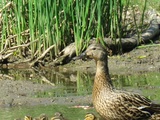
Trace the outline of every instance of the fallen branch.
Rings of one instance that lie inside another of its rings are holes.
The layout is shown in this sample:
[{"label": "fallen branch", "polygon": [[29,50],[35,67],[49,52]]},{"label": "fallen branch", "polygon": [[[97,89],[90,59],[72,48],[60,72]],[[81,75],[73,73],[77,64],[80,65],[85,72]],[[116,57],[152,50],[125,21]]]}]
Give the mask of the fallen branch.
[{"label": "fallen branch", "polygon": [[55,47],[55,45],[50,46],[47,50],[46,48],[46,52],[45,50],[43,54],[40,54],[42,55],[37,58],[37,61],[45,57],[45,56],[49,51]]},{"label": "fallen branch", "polygon": [[6,55],[0,55],[0,61],[2,61],[6,59],[12,55],[13,53],[13,52]]},{"label": "fallen branch", "polygon": [[47,49],[45,50],[43,54],[40,55],[42,56],[40,56],[35,60],[31,63],[30,62],[30,67],[33,67],[35,64],[36,63],[41,59],[43,59],[48,52],[56,46],[54,45],[51,46]]},{"label": "fallen branch", "polygon": [[157,19],[153,19],[150,24],[150,26],[144,33],[143,32],[141,36],[141,40],[139,40],[137,35],[132,36],[134,37],[128,38],[123,38],[122,37],[121,42],[119,38],[114,41],[110,38],[104,38],[104,40],[107,46],[112,50],[114,51],[112,52],[115,52],[118,45],[122,47],[123,51],[126,51],[131,50],[137,46],[139,46],[139,45],[148,43],[152,40],[153,40],[155,36],[160,35],[160,31],[159,27],[160,23],[159,21],[160,17],[157,21]]}]

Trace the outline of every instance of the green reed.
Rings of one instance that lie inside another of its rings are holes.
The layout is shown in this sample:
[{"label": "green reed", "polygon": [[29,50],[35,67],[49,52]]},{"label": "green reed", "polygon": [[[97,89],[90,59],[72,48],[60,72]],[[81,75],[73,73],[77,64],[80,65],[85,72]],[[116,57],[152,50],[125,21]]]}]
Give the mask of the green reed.
[{"label": "green reed", "polygon": [[77,81],[76,84],[77,82],[77,87],[76,85],[77,89],[77,95],[86,95],[91,94],[93,82],[93,78],[89,75],[85,75],[85,74],[78,71],[77,72],[77,79],[76,77]]},{"label": "green reed", "polygon": [[[11,47],[25,44],[30,43],[30,45],[26,48],[28,55],[24,56],[23,57],[29,56],[34,59],[34,58],[38,57],[47,50],[50,46],[55,45],[53,50],[49,51],[49,55],[51,59],[58,55],[59,51],[69,44],[75,41],[76,49],[76,53],[79,54],[88,44],[91,38],[96,38],[102,42],[104,37],[110,37],[114,39],[118,37],[122,38],[122,23],[121,25],[122,18],[122,14],[124,6],[125,1],[130,1],[128,0],[112,0],[67,0],[69,1],[63,0],[42,0],[38,1],[34,0],[9,0],[14,4],[10,7],[6,8],[1,12],[3,17],[2,22],[3,24],[1,28],[2,33],[1,36],[1,50],[3,50],[7,47],[8,50]],[[22,53],[22,47],[18,47],[17,55],[22,57],[21,55]],[[2,9],[7,3],[5,0],[2,0],[0,5]],[[26,35],[24,33],[27,29],[30,32]],[[14,36],[11,41],[9,37]],[[6,45],[6,40],[8,42]]]},{"label": "green reed", "polygon": [[116,42],[114,43],[119,45],[119,49],[121,52],[121,38],[123,37],[122,34],[122,16],[123,10],[124,4],[123,6],[122,0],[110,0],[109,6],[110,6],[109,16],[110,16],[109,22],[110,24],[110,28],[109,26],[110,30],[110,34],[112,39],[114,40],[116,40],[117,39],[115,38],[119,38],[119,42],[117,43]]}]

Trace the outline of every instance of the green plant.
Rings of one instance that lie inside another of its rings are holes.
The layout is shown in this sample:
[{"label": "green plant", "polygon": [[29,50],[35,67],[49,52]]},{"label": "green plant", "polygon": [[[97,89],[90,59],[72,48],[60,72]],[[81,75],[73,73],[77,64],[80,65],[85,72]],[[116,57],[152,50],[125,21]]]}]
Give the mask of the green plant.
[{"label": "green plant", "polygon": [[[121,45],[122,29],[122,15],[124,6],[130,6],[130,0],[81,0],[46,0],[42,0],[38,1],[34,0],[9,0],[10,2],[4,1],[6,0],[1,0],[0,5],[2,9],[1,11],[2,17],[1,32],[1,40],[0,45],[1,53],[5,53],[10,50],[14,51],[18,49],[19,51],[17,57],[29,58],[33,60],[40,57],[43,58],[43,54],[52,46],[52,48],[45,54],[50,60],[56,57],[61,50],[67,45],[75,41],[76,49],[76,53],[78,54],[85,49],[86,46],[88,45],[91,38],[95,38],[99,41],[103,43],[103,38],[110,36],[114,41],[117,37],[120,38],[120,42],[116,43]],[[145,7],[144,7],[143,11],[142,22],[143,25]],[[147,1],[144,5],[146,6]],[[11,4],[10,6],[7,4]],[[136,28],[138,29],[138,25]]]}]

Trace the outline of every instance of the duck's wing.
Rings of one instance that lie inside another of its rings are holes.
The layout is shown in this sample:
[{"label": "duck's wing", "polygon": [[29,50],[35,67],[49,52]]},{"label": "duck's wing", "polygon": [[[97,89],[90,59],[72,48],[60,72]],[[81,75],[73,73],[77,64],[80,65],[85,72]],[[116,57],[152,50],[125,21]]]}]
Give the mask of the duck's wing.
[{"label": "duck's wing", "polygon": [[138,94],[129,93],[125,92],[121,92],[123,93],[120,93],[120,97],[119,97],[121,104],[124,104],[124,106],[122,106],[127,108],[127,113],[129,116],[133,116],[132,115],[136,118],[142,118],[142,119],[151,117],[152,114],[155,114],[160,113],[160,106],[159,104],[155,104],[153,103],[147,98]]},{"label": "duck's wing", "polygon": [[[134,97],[132,98],[129,94],[129,96],[126,94],[122,94],[124,95],[119,95],[117,96],[117,100],[115,101],[114,102],[113,106],[111,106],[115,108],[114,111],[115,109],[114,114],[115,112],[114,116],[115,114],[117,118],[118,115],[121,119],[128,120],[146,120],[151,117],[151,116],[150,112],[144,110],[140,110],[142,109],[140,108],[148,105],[148,103],[145,105],[141,103],[143,101],[140,101],[140,103],[138,98],[134,98]],[[139,101],[139,105],[138,103]]]},{"label": "duck's wing", "polygon": [[128,102],[129,101],[134,105],[138,107],[140,109],[144,111],[146,111],[150,112],[150,114],[159,113],[160,113],[160,104],[153,103],[152,101],[145,97],[138,94],[128,93],[127,92],[127,96],[124,98],[128,98]]},{"label": "duck's wing", "polygon": [[146,97],[143,96],[138,94],[126,92],[122,92],[124,93],[121,93],[122,98],[124,101],[128,101],[133,105],[137,107],[144,106],[150,106],[152,104],[151,100]]}]

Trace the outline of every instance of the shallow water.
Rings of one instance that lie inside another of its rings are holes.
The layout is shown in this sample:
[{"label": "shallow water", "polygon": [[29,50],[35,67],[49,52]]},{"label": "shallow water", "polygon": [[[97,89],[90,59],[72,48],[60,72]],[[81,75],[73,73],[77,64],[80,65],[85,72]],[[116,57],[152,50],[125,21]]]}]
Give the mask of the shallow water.
[{"label": "shallow water", "polygon": [[14,120],[16,117],[16,119],[20,118],[23,119],[25,115],[31,115],[33,117],[38,117],[40,114],[45,113],[49,118],[53,117],[54,113],[59,111],[64,114],[62,115],[69,120],[82,120],[84,119],[84,115],[89,112],[95,113],[94,109],[85,110],[81,108],[75,108],[72,106],[53,105],[49,105],[51,106],[40,106],[24,107],[8,108],[2,109],[1,107],[0,112],[0,116],[1,120]]},{"label": "shallow water", "polygon": [[[39,92],[34,96],[39,97],[60,97],[62,96],[67,97],[72,96],[87,95],[92,93],[92,88],[94,75],[89,73],[79,73],[81,72],[70,73],[66,72],[60,73],[53,71],[51,72],[42,73],[50,82],[55,84],[56,88],[52,91]],[[146,96],[152,100],[157,102],[160,103],[160,76],[159,72],[152,72],[148,73],[147,72],[143,73],[137,73],[130,75],[111,75],[115,88],[128,91],[137,92],[145,96]],[[41,106],[43,105],[39,106],[16,107],[0,108],[0,119],[3,120],[12,120],[15,118],[22,118],[26,115],[32,115],[34,118],[42,113],[44,113],[50,117],[56,112],[59,111],[63,113],[65,117],[69,119],[70,120],[83,120],[86,113],[91,112],[96,113],[94,109],[93,108],[85,110],[86,109],[81,108],[77,108],[72,105],[64,105],[66,106],[58,105]],[[4,70],[0,72],[3,74],[9,75],[12,77],[16,80],[31,81],[35,82],[36,83],[42,84],[46,83],[40,78],[42,77],[34,77],[38,75],[37,74],[30,70],[26,71],[5,70],[4,72]]]}]

